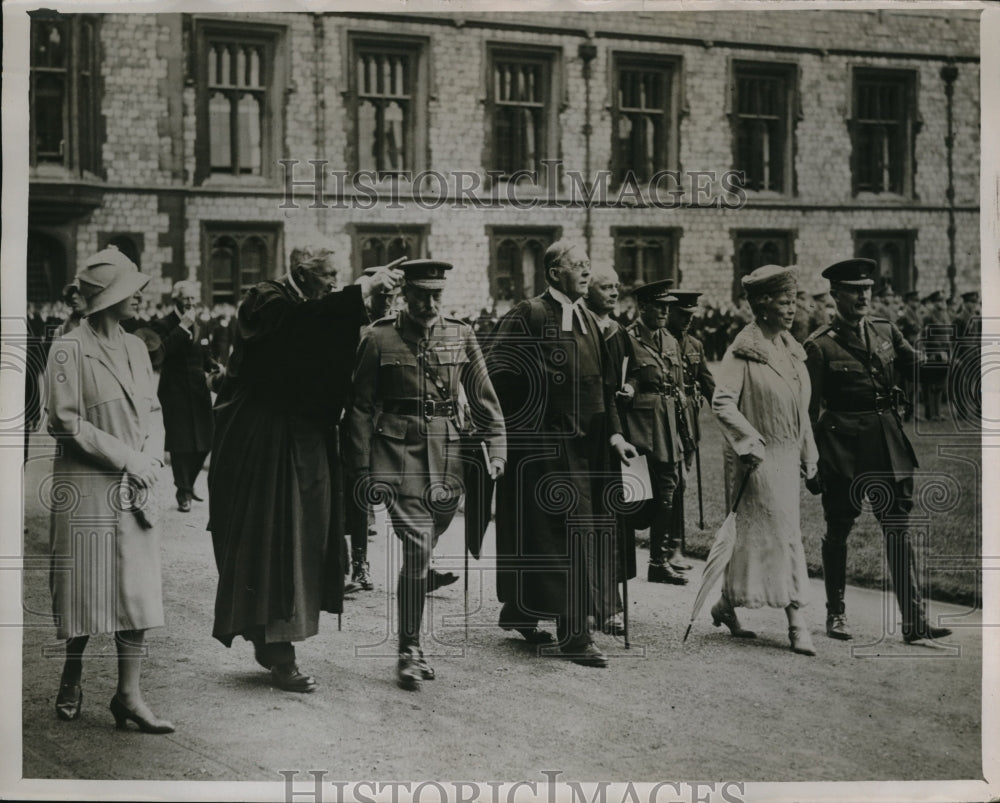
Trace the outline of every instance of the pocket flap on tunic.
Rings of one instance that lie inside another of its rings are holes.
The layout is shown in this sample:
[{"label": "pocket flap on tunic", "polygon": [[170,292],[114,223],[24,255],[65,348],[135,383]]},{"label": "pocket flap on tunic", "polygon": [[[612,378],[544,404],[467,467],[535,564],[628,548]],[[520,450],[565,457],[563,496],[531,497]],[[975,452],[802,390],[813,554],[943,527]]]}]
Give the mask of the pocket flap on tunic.
[{"label": "pocket flap on tunic", "polygon": [[409,366],[416,367],[417,364],[415,355],[412,352],[408,351],[393,351],[380,353],[379,367],[396,366]]},{"label": "pocket flap on tunic", "polygon": [[408,428],[408,421],[404,418],[386,414],[383,414],[379,419],[375,429],[375,435],[396,440],[405,440]]},{"label": "pocket flap on tunic", "polygon": [[850,372],[855,371],[865,373],[865,368],[860,362],[853,360],[846,360],[835,361],[831,360],[829,364],[831,371],[842,372]]}]

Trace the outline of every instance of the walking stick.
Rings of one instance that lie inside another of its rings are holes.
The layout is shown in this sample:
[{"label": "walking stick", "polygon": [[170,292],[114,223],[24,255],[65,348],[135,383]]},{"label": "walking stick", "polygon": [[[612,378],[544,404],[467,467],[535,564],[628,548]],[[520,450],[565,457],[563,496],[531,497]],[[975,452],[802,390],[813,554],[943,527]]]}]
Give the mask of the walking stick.
[{"label": "walking stick", "polygon": [[629,607],[628,586],[627,571],[623,573],[623,581],[622,583],[623,591],[622,595],[623,599],[623,604],[624,648],[630,649],[629,630]]},{"label": "walking stick", "polygon": [[469,589],[469,551],[467,543],[464,549],[464,639],[467,643],[469,630],[469,607],[468,603]]},{"label": "walking stick", "polygon": [[700,455],[700,442],[695,446],[695,457],[697,477],[698,495],[699,521],[699,530],[705,530],[703,506],[703,496],[702,475]]}]

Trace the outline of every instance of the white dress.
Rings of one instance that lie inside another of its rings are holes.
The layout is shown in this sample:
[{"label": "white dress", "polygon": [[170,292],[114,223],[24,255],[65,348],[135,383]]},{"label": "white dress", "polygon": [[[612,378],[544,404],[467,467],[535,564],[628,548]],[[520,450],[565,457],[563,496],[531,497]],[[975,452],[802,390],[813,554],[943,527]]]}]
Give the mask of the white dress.
[{"label": "white dress", "polygon": [[801,606],[807,603],[808,578],[800,527],[800,464],[817,462],[817,452],[808,415],[810,387],[803,348],[785,331],[772,341],[767,339],[755,323],[751,323],[738,334],[715,374],[717,387],[711,403],[726,436],[725,459],[727,502],[729,506],[747,470],[738,457],[749,452],[756,441],[764,442],[764,460],[752,473],[737,512],[735,547],[724,576],[723,592],[730,604],[747,608]]}]

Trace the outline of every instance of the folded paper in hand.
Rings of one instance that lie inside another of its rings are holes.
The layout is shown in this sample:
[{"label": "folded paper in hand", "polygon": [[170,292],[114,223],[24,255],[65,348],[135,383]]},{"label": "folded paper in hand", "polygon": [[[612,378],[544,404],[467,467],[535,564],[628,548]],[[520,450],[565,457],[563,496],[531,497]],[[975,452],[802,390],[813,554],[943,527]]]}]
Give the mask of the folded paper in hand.
[{"label": "folded paper in hand", "polygon": [[622,480],[624,488],[623,499],[630,503],[648,500],[653,498],[653,493],[646,456],[644,455],[629,459],[629,465],[621,464]]}]

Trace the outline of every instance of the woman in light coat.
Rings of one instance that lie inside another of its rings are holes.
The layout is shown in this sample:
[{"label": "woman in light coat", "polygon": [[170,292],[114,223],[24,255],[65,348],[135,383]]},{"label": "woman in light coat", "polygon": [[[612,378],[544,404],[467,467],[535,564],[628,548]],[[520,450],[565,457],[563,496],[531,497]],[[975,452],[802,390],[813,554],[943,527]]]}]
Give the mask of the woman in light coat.
[{"label": "woman in light coat", "polygon": [[58,637],[66,639],[66,657],[56,704],[57,715],[66,721],[79,718],[82,702],[82,657],[90,635],[114,632],[118,655],[118,685],[110,706],[119,729],[131,720],[147,733],[172,733],[172,724],[155,716],[144,702],[138,683],[146,629],[164,625],[159,534],[148,511],[148,498],[160,463],[147,452],[157,393],[147,348],[141,339],[125,332],[119,323],[135,316],[143,288],[149,281],[126,256],[111,246],[88,259],[76,278],[88,306],[83,324],[52,344],[47,365],[49,430],[59,446],[49,487],[41,490],[51,509],[51,586]]},{"label": "woman in light coat", "polygon": [[818,456],[808,415],[811,388],[802,347],[789,334],[796,311],[797,269],[766,265],[742,279],[755,318],[739,332],[715,374],[716,388],[711,404],[726,436],[725,461],[728,500],[732,499],[747,472],[752,472],[738,510],[734,551],[725,571],[722,596],[712,609],[713,624],[725,624],[735,637],[752,638],[756,634],[741,627],[734,607],[758,608],[765,606],[786,609],[791,647],[797,654],[816,654],[800,608],[807,603],[808,578],[800,528],[800,476],[811,477],[816,473]]}]

